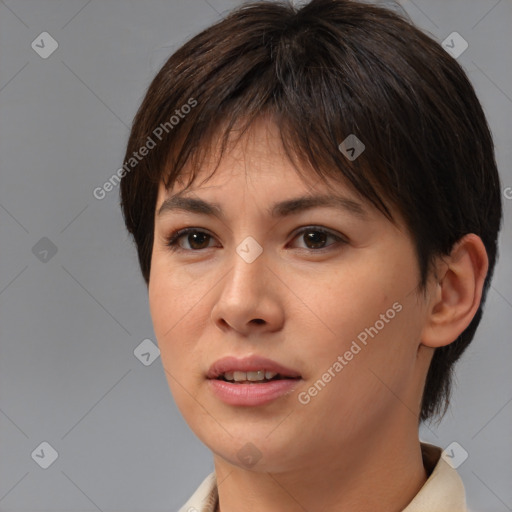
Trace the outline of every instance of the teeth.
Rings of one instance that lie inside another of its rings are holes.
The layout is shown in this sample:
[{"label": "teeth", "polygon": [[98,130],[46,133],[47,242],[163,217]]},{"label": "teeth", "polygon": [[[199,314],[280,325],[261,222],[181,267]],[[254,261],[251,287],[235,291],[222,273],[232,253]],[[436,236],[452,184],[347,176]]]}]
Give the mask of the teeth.
[{"label": "teeth", "polygon": [[261,370],[257,371],[243,372],[244,371],[225,372],[223,376],[226,380],[231,381],[239,382],[248,381],[257,381],[270,380],[278,374],[276,372]]}]

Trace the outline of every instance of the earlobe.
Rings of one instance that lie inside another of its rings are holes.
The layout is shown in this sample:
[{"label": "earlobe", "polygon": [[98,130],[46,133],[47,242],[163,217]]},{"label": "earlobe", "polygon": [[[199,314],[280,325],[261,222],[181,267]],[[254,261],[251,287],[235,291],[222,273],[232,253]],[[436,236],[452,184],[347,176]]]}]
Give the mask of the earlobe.
[{"label": "earlobe", "polygon": [[468,234],[458,241],[454,246],[449,256],[440,259],[440,264],[436,281],[430,285],[432,289],[428,306],[427,317],[421,339],[423,345],[435,348],[447,345],[455,341],[470,323],[477,311],[481,301],[483,287],[488,268],[488,259],[486,250],[481,238],[474,234]]}]

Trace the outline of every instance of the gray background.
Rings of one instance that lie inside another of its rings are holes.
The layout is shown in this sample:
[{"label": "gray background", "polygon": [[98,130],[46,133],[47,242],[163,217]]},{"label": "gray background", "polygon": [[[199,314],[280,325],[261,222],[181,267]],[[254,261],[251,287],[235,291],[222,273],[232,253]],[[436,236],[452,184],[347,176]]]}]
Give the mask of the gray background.
[{"label": "gray background", "polygon": [[[190,431],[174,405],[159,358],[146,366],[133,353],[144,339],[154,340],[144,283],[138,269],[135,251],[124,229],[118,202],[118,188],[99,201],[91,194],[121,166],[129,125],[152,77],[174,49],[240,2],[235,0],[97,1],[0,0],[0,148],[1,162],[0,211],[1,257],[0,284],[1,346],[0,369],[0,511],[177,511],[213,466],[210,453]],[[511,157],[512,82],[511,39],[512,4],[510,0],[402,1],[411,18],[440,42],[457,30],[470,46],[457,60],[464,66],[482,102],[495,138],[497,158],[503,182],[505,224],[500,238],[501,254],[481,327],[459,366],[452,408],[441,423],[421,428],[421,438],[444,448],[456,440],[470,456],[457,468],[464,481],[471,510],[512,511],[512,388],[509,368],[512,354],[512,188]],[[57,50],[44,60],[30,45],[44,30],[59,42]],[[51,454],[41,443],[48,442],[59,456],[47,470],[39,467]]]}]

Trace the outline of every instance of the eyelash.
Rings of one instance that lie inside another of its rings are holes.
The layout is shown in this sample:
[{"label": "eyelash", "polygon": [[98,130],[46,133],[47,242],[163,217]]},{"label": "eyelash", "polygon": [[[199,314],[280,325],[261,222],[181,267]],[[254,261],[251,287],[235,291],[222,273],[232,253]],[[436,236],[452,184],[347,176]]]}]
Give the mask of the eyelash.
[{"label": "eyelash", "polygon": [[[174,252],[180,251],[191,252],[199,252],[203,250],[211,248],[210,246],[203,249],[184,249],[177,244],[179,240],[186,235],[193,233],[199,233],[204,234],[211,238],[215,238],[204,230],[190,227],[174,231],[166,239],[166,245]],[[335,243],[319,249],[299,248],[308,251],[317,253],[327,251],[331,247],[339,243],[344,244],[348,243],[345,239],[319,226],[307,226],[295,234],[293,238],[294,239],[307,232],[318,232],[329,236],[335,239]]]}]

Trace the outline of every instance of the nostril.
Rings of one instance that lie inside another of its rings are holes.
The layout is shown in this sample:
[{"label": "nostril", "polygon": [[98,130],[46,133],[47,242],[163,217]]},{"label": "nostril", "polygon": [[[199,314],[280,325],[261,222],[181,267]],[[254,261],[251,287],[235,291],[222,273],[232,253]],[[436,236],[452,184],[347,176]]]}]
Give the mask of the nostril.
[{"label": "nostril", "polygon": [[263,319],[255,319],[251,321],[258,324],[266,323],[265,322]]}]

